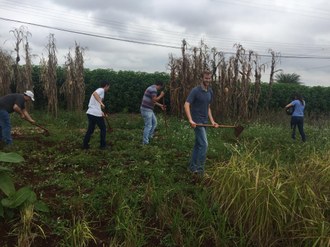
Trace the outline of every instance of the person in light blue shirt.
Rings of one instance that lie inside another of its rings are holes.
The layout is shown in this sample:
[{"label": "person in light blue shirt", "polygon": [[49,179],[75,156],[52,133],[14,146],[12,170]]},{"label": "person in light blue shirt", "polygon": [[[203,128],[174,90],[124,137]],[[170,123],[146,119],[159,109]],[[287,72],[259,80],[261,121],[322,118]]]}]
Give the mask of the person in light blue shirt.
[{"label": "person in light blue shirt", "polygon": [[304,101],[302,96],[296,93],[295,98],[292,102],[285,106],[286,109],[292,107],[294,108],[291,119],[292,133],[291,137],[295,140],[296,136],[296,127],[298,127],[299,132],[301,136],[302,141],[305,142],[306,140],[306,136],[304,132],[304,117],[305,101]]}]

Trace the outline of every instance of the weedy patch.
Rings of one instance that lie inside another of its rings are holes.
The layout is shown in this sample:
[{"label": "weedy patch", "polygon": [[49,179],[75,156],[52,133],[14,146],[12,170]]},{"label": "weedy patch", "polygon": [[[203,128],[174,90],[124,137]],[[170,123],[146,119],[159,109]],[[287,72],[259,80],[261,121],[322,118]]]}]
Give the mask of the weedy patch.
[{"label": "weedy patch", "polygon": [[[98,150],[99,139],[98,132],[92,137],[89,150],[82,150],[81,145],[87,124],[86,115],[66,112],[59,115],[56,121],[41,112],[38,117],[52,134],[46,137],[23,122],[18,120],[12,151],[24,157],[24,161],[15,165],[2,162],[0,166],[10,170],[16,187],[28,187],[34,192],[36,197],[48,205],[50,213],[33,214],[31,232],[9,221],[0,221],[1,246],[15,246],[22,237],[10,235],[11,231],[32,233],[24,240],[32,246],[111,246],[266,246],[327,246],[330,240],[329,197],[330,174],[328,166],[330,141],[329,122],[323,122],[322,132],[316,127],[306,124],[307,143],[292,142],[288,126],[280,123],[250,123],[237,139],[230,130],[208,128],[209,145],[206,166],[206,175],[197,180],[186,170],[194,142],[194,134],[188,123],[177,119],[158,115],[157,133],[150,145],[142,146],[143,120],[139,114],[113,114],[108,118],[113,131],[107,134],[108,150]],[[11,215],[18,223],[21,216],[17,211]]]}]

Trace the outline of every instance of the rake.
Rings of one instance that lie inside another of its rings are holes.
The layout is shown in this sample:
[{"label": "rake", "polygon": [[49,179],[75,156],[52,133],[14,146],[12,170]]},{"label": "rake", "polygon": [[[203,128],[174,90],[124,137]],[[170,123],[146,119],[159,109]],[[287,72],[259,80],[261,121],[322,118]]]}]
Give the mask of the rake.
[{"label": "rake", "polygon": [[[230,125],[218,125],[220,129],[221,128],[233,128],[234,130],[235,137],[239,137],[239,135],[243,132],[244,128],[243,126],[239,125],[234,126]],[[215,127],[211,124],[196,124],[196,126],[207,127]]]}]

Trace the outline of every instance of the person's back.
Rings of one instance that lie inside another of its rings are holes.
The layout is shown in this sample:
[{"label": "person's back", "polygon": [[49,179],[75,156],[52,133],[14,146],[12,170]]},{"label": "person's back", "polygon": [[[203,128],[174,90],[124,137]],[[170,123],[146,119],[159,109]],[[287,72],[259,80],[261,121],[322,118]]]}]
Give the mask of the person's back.
[{"label": "person's back", "polygon": [[292,102],[285,106],[286,110],[287,109],[293,106],[294,110],[291,117],[291,123],[292,133],[291,135],[292,139],[296,140],[296,133],[295,135],[296,129],[297,126],[303,142],[307,141],[306,140],[306,136],[304,132],[304,118],[305,102],[300,94],[296,93],[295,98]]},{"label": "person's back", "polygon": [[2,110],[6,110],[8,113],[12,113],[14,111],[13,107],[16,103],[22,110],[24,108],[25,102],[23,94],[13,93],[15,94],[9,94],[2,97],[0,97],[0,109]]},{"label": "person's back", "polygon": [[22,94],[17,94],[19,93],[10,94],[0,97],[0,141],[4,141],[7,145],[12,143],[11,129],[10,114],[15,111],[19,114],[20,114],[21,118],[22,118],[31,123],[34,124],[35,122],[31,117],[25,108],[25,102],[29,100],[35,101],[34,100],[34,95],[32,91],[28,90]]},{"label": "person's back", "polygon": [[305,116],[304,115],[305,103],[305,101],[301,101],[297,99],[295,100],[291,103],[293,105],[294,109],[292,116],[301,117]]}]

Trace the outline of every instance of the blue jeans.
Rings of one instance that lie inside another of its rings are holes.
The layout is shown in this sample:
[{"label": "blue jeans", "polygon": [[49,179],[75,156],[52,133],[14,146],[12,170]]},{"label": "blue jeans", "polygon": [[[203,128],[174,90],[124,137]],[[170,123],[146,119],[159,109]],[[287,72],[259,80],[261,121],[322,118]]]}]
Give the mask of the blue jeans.
[{"label": "blue jeans", "polygon": [[291,118],[292,134],[292,139],[295,139],[296,137],[296,127],[298,127],[298,130],[301,136],[303,142],[307,141],[306,140],[306,137],[304,131],[304,117],[292,116]]},{"label": "blue jeans", "polygon": [[88,120],[88,128],[83,141],[83,148],[89,148],[89,142],[92,134],[93,134],[96,124],[99,128],[100,130],[100,148],[105,148],[106,146],[106,127],[105,122],[103,117],[93,116],[94,115],[87,114]]},{"label": "blue jeans", "polygon": [[7,144],[12,144],[13,141],[11,135],[11,126],[9,113],[5,110],[0,110],[0,141],[2,141],[2,140]]},{"label": "blue jeans", "polygon": [[193,150],[191,159],[189,165],[189,170],[192,172],[196,172],[200,174],[204,174],[204,169],[208,144],[206,132],[206,128],[204,127],[197,127],[194,129],[195,133],[195,142]]},{"label": "blue jeans", "polygon": [[149,144],[150,139],[152,138],[157,125],[157,121],[156,117],[154,113],[151,109],[143,108],[141,107],[140,109],[142,117],[143,117],[144,121],[143,141],[143,144]]}]

